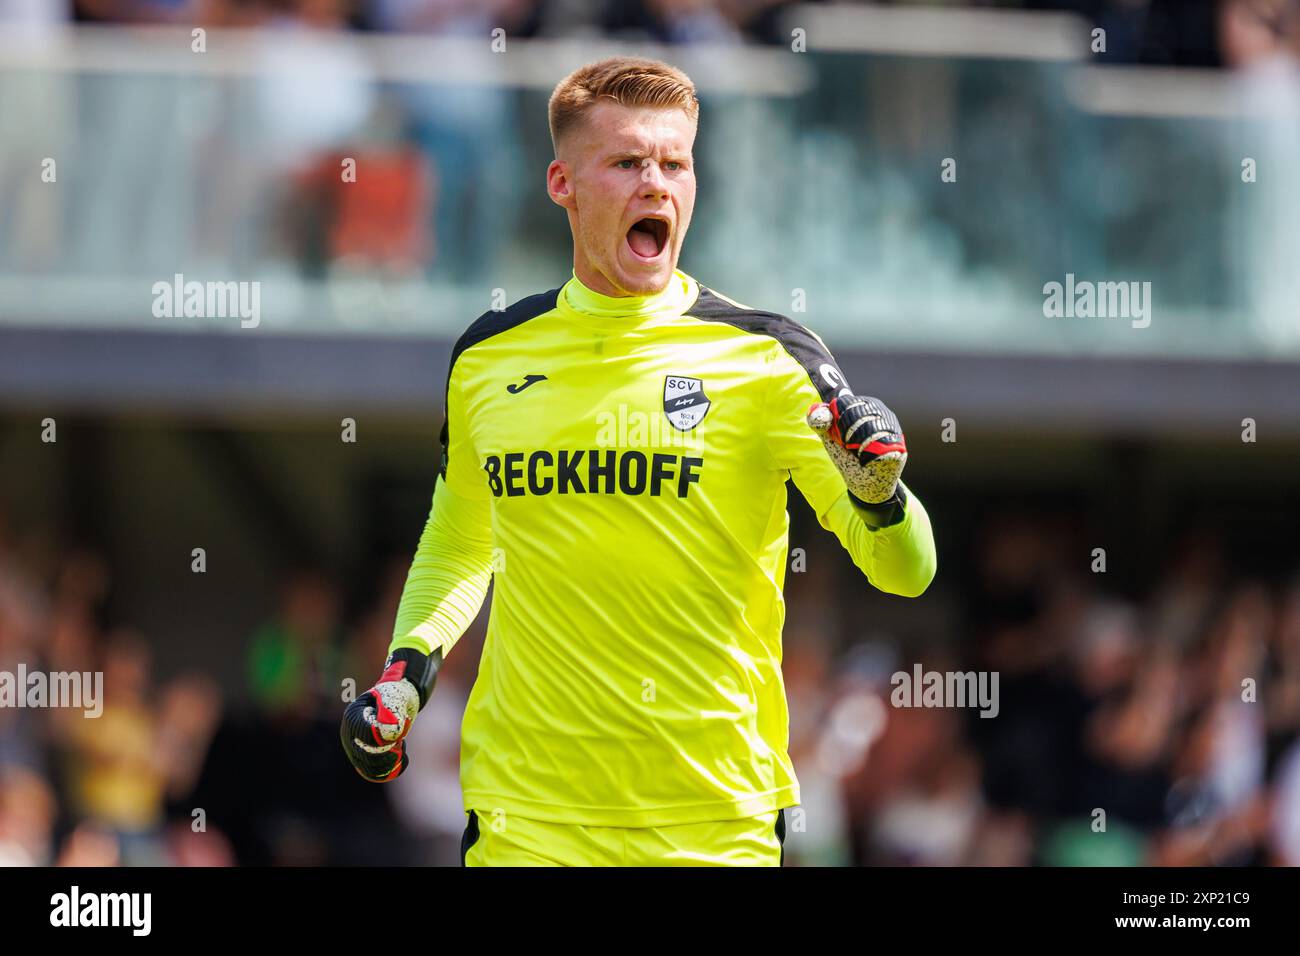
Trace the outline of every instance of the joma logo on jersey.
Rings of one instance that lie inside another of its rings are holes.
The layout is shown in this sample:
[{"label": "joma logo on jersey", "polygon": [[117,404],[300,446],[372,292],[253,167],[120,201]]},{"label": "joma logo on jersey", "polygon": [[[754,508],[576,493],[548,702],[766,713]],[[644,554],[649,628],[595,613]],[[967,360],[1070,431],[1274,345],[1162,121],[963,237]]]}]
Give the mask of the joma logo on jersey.
[{"label": "joma logo on jersey", "polygon": [[709,410],[711,403],[704,393],[702,379],[670,375],[665,378],[664,391],[664,411],[670,423],[679,431],[690,431],[700,424]]},{"label": "joma logo on jersey", "polygon": [[692,483],[699,483],[704,458],[662,453],[649,454],[632,450],[624,451],[592,449],[553,452],[546,450],[485,456],[483,465],[491,492],[495,497],[557,494],[613,494],[687,497]]}]

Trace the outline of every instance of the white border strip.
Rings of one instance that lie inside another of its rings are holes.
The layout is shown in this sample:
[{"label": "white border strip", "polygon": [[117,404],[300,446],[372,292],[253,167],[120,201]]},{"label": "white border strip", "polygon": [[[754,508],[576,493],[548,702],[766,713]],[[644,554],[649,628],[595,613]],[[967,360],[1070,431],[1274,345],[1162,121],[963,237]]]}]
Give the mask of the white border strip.
[{"label": "white border strip", "polygon": [[797,28],[805,29],[809,51],[859,52],[934,57],[960,57],[1047,61],[1076,61],[1090,55],[1088,22],[1072,14],[1031,11],[1025,12],[984,9],[912,8],[838,4],[825,6],[803,5],[790,8],[783,20],[787,34]]},{"label": "white border strip", "polygon": [[1091,114],[1115,116],[1230,120],[1266,110],[1252,110],[1237,77],[1229,72],[1205,69],[1139,66],[1082,66],[1071,72],[1067,80],[1068,96],[1075,106]]},{"label": "white border strip", "polygon": [[686,70],[702,92],[788,97],[804,93],[814,81],[811,69],[788,49],[751,46],[700,46],[678,47],[585,40],[507,39],[505,52],[492,52],[490,35],[479,39],[326,31],[288,34],[267,30],[207,30],[205,53],[191,52],[191,28],[94,26],[83,25],[45,33],[0,32],[0,68],[89,73],[212,76],[255,76],[276,70],[275,44],[303,44],[297,54],[315,47],[327,52],[332,48],[364,56],[375,80],[522,88],[549,91],[571,70],[607,55],[634,54],[666,60]]}]

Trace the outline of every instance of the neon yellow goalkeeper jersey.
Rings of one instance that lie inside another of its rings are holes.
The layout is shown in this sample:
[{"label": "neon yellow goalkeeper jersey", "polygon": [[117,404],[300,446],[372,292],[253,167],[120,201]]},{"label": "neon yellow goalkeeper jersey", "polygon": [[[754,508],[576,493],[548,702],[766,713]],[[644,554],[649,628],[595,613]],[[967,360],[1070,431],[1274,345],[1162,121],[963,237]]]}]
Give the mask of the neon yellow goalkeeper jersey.
[{"label": "neon yellow goalkeeper jersey", "polygon": [[403,596],[392,646],[447,653],[479,611],[490,581],[495,581],[487,637],[462,727],[461,779],[466,810],[564,823],[625,827],[663,826],[751,816],[799,803],[798,786],[788,752],[788,713],[780,667],[788,529],[785,482],[790,477],[875,587],[901,595],[918,596],[934,576],[936,560],[929,519],[911,489],[902,522],[873,531],[847,496],[844,480],[804,418],[810,406],[846,388],[843,375],[817,335],[788,318],[739,305],[678,272],[663,293],[616,299],[592,292],[578,280],[477,319],[454,346],[448,376],[442,464],[430,513]]}]

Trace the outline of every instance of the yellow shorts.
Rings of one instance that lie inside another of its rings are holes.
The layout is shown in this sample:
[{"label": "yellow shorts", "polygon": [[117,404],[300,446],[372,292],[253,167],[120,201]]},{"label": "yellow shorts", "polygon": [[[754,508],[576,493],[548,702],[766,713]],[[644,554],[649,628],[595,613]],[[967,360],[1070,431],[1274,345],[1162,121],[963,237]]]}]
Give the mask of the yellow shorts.
[{"label": "yellow shorts", "polygon": [[461,846],[462,866],[781,866],[785,828],[784,810],[772,811],[750,818],[658,827],[621,828],[553,823],[470,810]]}]

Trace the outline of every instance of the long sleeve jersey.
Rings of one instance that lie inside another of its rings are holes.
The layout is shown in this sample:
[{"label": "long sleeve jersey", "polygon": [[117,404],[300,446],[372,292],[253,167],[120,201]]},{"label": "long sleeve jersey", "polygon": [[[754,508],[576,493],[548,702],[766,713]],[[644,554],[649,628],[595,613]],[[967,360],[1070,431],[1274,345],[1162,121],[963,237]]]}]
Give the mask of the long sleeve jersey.
[{"label": "long sleeve jersey", "polygon": [[903,521],[875,530],[850,500],[844,480],[804,418],[811,405],[838,395],[849,383],[818,336],[789,318],[739,305],[678,271],[664,292],[642,297],[607,298],[577,280],[478,318],[455,344],[448,373],[442,462],[429,515],[401,601],[392,647],[447,654],[477,614],[494,580],[487,637],[462,727],[461,781],[467,810],[595,826],[661,826],[755,815],[799,803],[798,786],[788,748],[788,711],[780,666],[788,535],[786,480],[792,478],[825,528],[833,531],[872,586],[897,595],[918,596],[935,576],[936,558],[930,523],[920,499],[908,488]]}]

